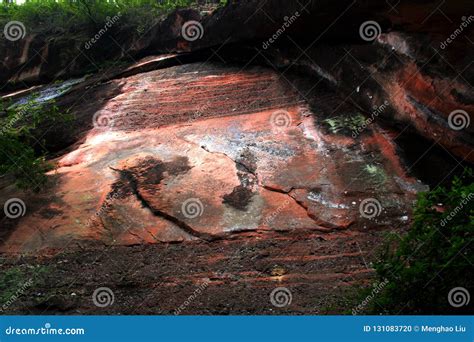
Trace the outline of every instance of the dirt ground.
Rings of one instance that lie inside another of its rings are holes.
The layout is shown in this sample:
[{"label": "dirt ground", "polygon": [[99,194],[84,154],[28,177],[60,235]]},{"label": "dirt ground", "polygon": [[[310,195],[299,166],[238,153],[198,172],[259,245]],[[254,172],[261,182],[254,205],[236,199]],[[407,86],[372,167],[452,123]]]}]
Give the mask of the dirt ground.
[{"label": "dirt ground", "polygon": [[[191,242],[153,245],[121,246],[89,246],[81,252],[63,253],[52,257],[9,259],[2,260],[1,272],[16,269],[27,284],[23,295],[6,308],[5,313],[12,314],[196,314],[204,315],[253,314],[347,314],[360,302],[357,292],[358,287],[370,285],[372,281],[371,261],[376,257],[375,247],[381,243],[384,234],[376,231],[341,232],[327,234],[311,233],[244,233],[235,235],[232,239],[209,242]],[[270,293],[277,287],[285,287],[290,291],[291,301],[283,307],[272,305]],[[113,294],[113,303],[104,307],[94,305],[93,292],[100,287],[108,287]]]}]

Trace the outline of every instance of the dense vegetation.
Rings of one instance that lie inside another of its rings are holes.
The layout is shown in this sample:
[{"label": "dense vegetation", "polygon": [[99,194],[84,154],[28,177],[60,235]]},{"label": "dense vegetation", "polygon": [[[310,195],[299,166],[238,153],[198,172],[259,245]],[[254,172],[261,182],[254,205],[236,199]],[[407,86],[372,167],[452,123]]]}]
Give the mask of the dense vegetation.
[{"label": "dense vegetation", "polygon": [[140,33],[147,29],[164,14],[178,7],[188,7],[196,4],[197,0],[118,0],[114,1],[86,0],[69,1],[63,0],[58,1],[50,0],[30,0],[21,5],[4,2],[0,7],[0,26],[11,20],[21,21],[31,32],[52,33],[76,32],[86,29],[99,29],[108,19],[120,13],[120,20],[121,26],[134,26]]},{"label": "dense vegetation", "polygon": [[0,175],[9,174],[14,176],[18,187],[25,189],[38,190],[45,184],[46,180],[45,172],[53,167],[46,161],[47,152],[43,147],[41,140],[35,133],[40,128],[43,130],[50,126],[71,119],[68,115],[59,111],[52,101],[44,103],[37,101],[33,97],[25,103],[17,105],[2,105],[7,108],[0,108],[0,151]]},{"label": "dense vegetation", "polygon": [[448,294],[453,288],[462,287],[472,293],[474,282],[471,276],[474,263],[474,253],[472,243],[474,239],[474,191],[473,172],[469,169],[462,177],[454,179],[452,186],[448,189],[441,187],[420,195],[414,213],[414,223],[407,235],[403,237],[392,237],[386,247],[381,259],[376,265],[376,270],[380,281],[386,284],[377,296],[372,304],[372,311],[378,313],[405,314],[420,314],[447,313],[460,314],[468,312],[468,306],[454,307],[449,303]]}]

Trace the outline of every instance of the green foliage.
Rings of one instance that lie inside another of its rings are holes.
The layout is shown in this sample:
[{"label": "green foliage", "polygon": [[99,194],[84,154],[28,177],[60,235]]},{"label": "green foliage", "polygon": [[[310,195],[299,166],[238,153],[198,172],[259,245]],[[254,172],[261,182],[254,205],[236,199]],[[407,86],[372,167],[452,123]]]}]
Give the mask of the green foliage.
[{"label": "green foliage", "polygon": [[365,122],[365,118],[359,113],[354,114],[347,114],[333,117],[326,119],[323,121],[329,131],[334,134],[350,134],[360,128]]},{"label": "green foliage", "polygon": [[[71,1],[67,0],[30,0],[21,5],[12,3],[0,5],[0,22],[1,26],[12,20],[21,21],[27,28],[28,32],[52,33],[77,32],[89,31],[90,34],[99,29],[111,18],[120,13],[120,27],[135,27],[139,34],[149,29],[154,22],[163,15],[177,8],[197,5],[197,0],[118,0],[114,1],[84,0]],[[221,5],[227,1],[220,1]]]},{"label": "green foliage", "polygon": [[0,274],[0,312],[5,309],[23,295],[28,292],[30,288],[42,282],[42,279],[47,270],[44,266],[16,266],[2,271]]},{"label": "green foliage", "polygon": [[2,272],[2,276],[0,278],[0,303],[4,303],[8,301],[12,297],[16,291],[17,287],[26,281],[26,280],[20,268],[12,268]]},{"label": "green foliage", "polygon": [[37,191],[45,184],[46,180],[45,172],[52,168],[45,160],[46,151],[40,146],[42,146],[35,136],[38,129],[53,125],[71,119],[67,114],[60,113],[57,107],[51,101],[48,103],[40,103],[33,98],[25,104],[15,106],[11,106],[6,109],[0,111],[3,115],[0,118],[0,175],[11,174],[15,177],[16,183],[19,188]]},{"label": "green foliage", "polygon": [[467,313],[468,305],[456,309],[448,303],[448,292],[455,287],[464,287],[472,294],[473,287],[472,268],[474,261],[474,255],[472,247],[474,228],[474,187],[472,170],[467,170],[462,178],[455,178],[450,189],[439,187],[429,192],[420,194],[414,213],[414,223],[406,236],[400,238],[392,236],[384,251],[381,259],[376,265],[377,276],[382,280],[387,279],[389,282],[380,295],[375,299],[378,305],[374,305],[373,312],[379,312],[382,306],[384,313],[399,314],[407,313],[414,314],[452,313],[457,314]]}]

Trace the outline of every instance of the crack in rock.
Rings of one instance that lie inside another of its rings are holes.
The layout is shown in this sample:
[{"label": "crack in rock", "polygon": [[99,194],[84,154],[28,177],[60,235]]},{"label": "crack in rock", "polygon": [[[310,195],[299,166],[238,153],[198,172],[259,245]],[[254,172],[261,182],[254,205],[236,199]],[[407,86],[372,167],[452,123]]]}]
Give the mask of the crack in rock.
[{"label": "crack in rock", "polygon": [[325,229],[335,229],[340,228],[336,225],[332,224],[328,222],[322,222],[322,220],[309,212],[308,208],[309,207],[304,204],[304,202],[298,200],[291,194],[295,190],[305,190],[307,189],[299,188],[290,188],[288,191],[281,189],[274,188],[266,185],[262,185],[263,188],[269,191],[284,194],[291,198],[295,203],[306,211],[308,217],[312,220],[319,226]]},{"label": "crack in rock", "polygon": [[153,207],[143,198],[138,189],[138,183],[133,174],[133,173],[127,170],[121,170],[110,167],[114,171],[119,173],[123,179],[127,180],[132,192],[142,205],[150,211],[154,215],[162,218],[173,223],[190,235],[197,238],[208,241],[219,239],[221,237],[206,233],[200,232],[194,229],[189,225],[183,221],[178,218]]},{"label": "crack in rock", "polygon": [[[227,154],[223,152],[214,152],[209,150],[204,146],[199,146],[208,153],[219,154],[224,156],[236,164],[238,170],[238,165],[242,168],[248,173],[254,176],[257,182],[257,186],[260,186],[269,191],[284,194],[290,198],[299,206],[304,209],[308,217],[318,225],[325,230],[331,229],[329,230],[340,228],[336,225],[332,224],[328,222],[322,222],[322,220],[309,212],[308,207],[304,205],[303,201],[298,201],[295,197],[291,195],[291,191],[298,190],[298,188],[291,187],[288,191],[281,189],[274,188],[263,184],[261,184],[256,172],[253,171],[243,163],[235,160]],[[301,190],[306,190],[305,188]]]},{"label": "crack in rock", "polygon": [[257,181],[257,184],[259,184],[259,180],[257,175],[256,172],[252,171],[248,166],[243,163],[239,161],[235,160],[227,154],[223,152],[213,151],[211,151],[206,147],[202,145],[200,145],[200,149],[201,148],[207,152],[212,154],[216,154],[223,155],[234,163],[236,164],[238,170],[238,166],[239,166],[248,173],[254,176]]}]

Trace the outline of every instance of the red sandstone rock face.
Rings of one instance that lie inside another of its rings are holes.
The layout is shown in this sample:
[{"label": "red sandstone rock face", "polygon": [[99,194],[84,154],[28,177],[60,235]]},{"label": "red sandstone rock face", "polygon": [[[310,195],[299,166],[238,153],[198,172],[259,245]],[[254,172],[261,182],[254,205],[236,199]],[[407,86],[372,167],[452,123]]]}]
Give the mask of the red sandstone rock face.
[{"label": "red sandstone rock face", "polygon": [[[85,73],[85,69],[90,68],[90,60],[97,64],[108,59],[117,59],[131,56],[136,59],[150,53],[161,54],[172,52],[186,52],[238,42],[258,41],[258,48],[280,28],[285,18],[299,13],[298,20],[287,30],[294,38],[313,39],[345,43],[352,40],[359,40],[358,31],[360,24],[367,20],[376,20],[382,24],[384,32],[393,27],[411,32],[422,32],[430,34],[435,42],[445,40],[453,31],[452,20],[446,20],[446,15],[450,18],[459,18],[466,16],[471,4],[469,0],[456,0],[440,4],[435,0],[401,0],[395,4],[373,0],[368,0],[363,2],[322,0],[309,2],[303,5],[298,2],[282,0],[268,0],[263,3],[257,0],[229,1],[228,5],[220,9],[200,12],[196,10],[182,9],[175,11],[155,25],[143,35],[137,33],[136,27],[124,27],[120,23],[111,29],[113,39],[103,39],[91,49],[86,49],[85,45],[91,34],[86,27],[68,36],[63,33],[47,36],[40,34],[30,34],[32,30],[28,27],[26,39],[13,43],[0,39],[0,83],[15,88],[66,78]],[[201,21],[205,33],[201,39],[190,42],[184,39],[181,34],[181,28],[185,22],[190,20]],[[465,49],[453,49],[456,57],[470,61],[463,52]]]},{"label": "red sandstone rock face", "polygon": [[[471,120],[474,109],[471,83],[472,63],[459,62],[456,66],[450,63],[447,54],[437,51],[432,41],[426,36],[409,35],[398,31],[385,34],[381,34],[373,45],[324,46],[316,48],[308,49],[306,57],[291,49],[287,49],[277,54],[269,54],[270,63],[285,71],[295,64],[316,82],[325,82],[337,93],[357,104],[369,121],[377,121],[385,127],[392,127],[400,132],[409,129],[433,143],[438,144],[461,161],[474,162],[474,129]],[[317,107],[321,96],[317,91],[312,91],[311,85],[301,88],[310,104]],[[328,117],[337,116],[342,103],[335,103],[335,109],[331,108],[325,112]],[[461,43],[460,48],[468,49],[465,43]],[[460,47],[451,47],[455,50]]]},{"label": "red sandstone rock face", "polygon": [[[406,131],[421,141],[421,136],[459,159],[473,162],[473,125],[457,131],[448,126],[448,115],[455,109],[473,113],[472,69],[467,40],[459,39],[445,51],[433,51],[451,30],[442,14],[435,12],[424,26],[420,24],[432,9],[402,1],[395,11],[383,11],[389,2],[358,2],[315,44],[306,50],[305,39],[315,39],[353,1],[320,1],[291,28],[291,40],[282,39],[263,52],[260,45],[279,28],[281,18],[299,8],[298,2],[271,0],[262,5],[268,21],[257,15],[251,16],[260,3],[252,0],[230,6],[203,20],[196,11],[178,11],[130,46],[130,39],[122,44],[133,57],[158,51],[166,54],[146,57],[126,67],[118,66],[59,90],[47,85],[7,93],[2,99],[16,101],[35,91],[54,96],[58,107],[71,109],[73,123],[41,129],[39,137],[54,154],[58,168],[50,173],[51,184],[39,194],[18,192],[8,177],[0,178],[0,204],[13,197],[24,199],[27,214],[15,220],[0,215],[0,254],[4,256],[0,270],[16,264],[15,254],[27,255],[21,262],[48,266],[46,286],[39,284],[34,293],[47,293],[46,308],[24,295],[9,309],[13,313],[98,313],[89,296],[99,286],[111,284],[118,300],[100,314],[173,314],[186,295],[205,282],[207,290],[182,313],[196,314],[263,313],[308,314],[341,313],[340,305],[354,285],[367,285],[373,272],[371,265],[388,231],[399,233],[409,228],[416,193],[428,188],[413,177],[413,167],[423,156],[409,164],[404,152],[416,148],[417,139],[404,149],[398,138]],[[77,42],[65,39],[44,44],[43,37],[30,37],[7,49],[0,70],[1,78],[34,83],[82,72],[84,55],[66,69],[69,59],[55,60],[57,50],[77,52]],[[289,287],[294,295],[293,305],[278,312],[264,300],[276,286]],[[362,42],[357,35],[359,24],[366,19],[379,19],[385,33],[372,43]],[[179,35],[183,22],[191,19],[201,20],[205,30],[204,38],[190,44]],[[442,12],[453,18],[462,16],[455,0]],[[35,48],[48,64],[38,58],[24,64]],[[390,32],[390,22],[400,30],[411,28],[406,32]],[[429,155],[433,146],[421,152]]]},{"label": "red sandstone rock face", "polygon": [[[122,49],[114,39],[112,49],[105,39],[93,52],[100,58],[122,56],[124,51],[134,57],[155,53],[194,52],[188,55],[159,57],[139,62],[129,68],[105,72],[101,81],[128,76],[162,67],[199,60],[207,61],[213,57],[219,60],[236,61],[246,65],[259,58],[272,67],[286,69],[295,65],[318,83],[323,78],[343,97],[351,98],[370,116],[373,109],[388,101],[391,108],[380,116],[390,125],[409,125],[425,138],[437,143],[460,160],[474,162],[473,124],[460,131],[454,130],[448,125],[449,114],[460,110],[469,121],[473,111],[472,90],[473,67],[468,52],[472,46],[468,30],[445,49],[439,46],[456,28],[451,19],[465,16],[469,1],[459,0],[446,3],[439,11],[437,1],[400,1],[394,6],[378,1],[354,2],[346,0],[337,2],[329,1],[308,4],[303,11],[298,2],[271,0],[261,4],[257,0],[234,2],[204,17],[196,10],[179,10],[172,13],[139,39],[125,27],[120,33]],[[86,57],[88,50],[77,55],[80,44],[66,38],[47,40],[42,36],[30,36],[12,45],[2,40],[0,78],[6,87],[16,87],[83,73],[84,63],[97,56]],[[174,113],[162,118],[143,116],[140,103],[118,99],[118,103],[108,105],[103,114],[108,117],[108,111],[124,113],[115,120],[130,121],[131,128],[139,122],[148,127],[177,121],[182,114],[189,115],[195,98],[192,94]],[[117,82],[113,86],[114,95],[103,90],[86,107],[83,115],[76,110],[78,116],[88,119],[89,113],[102,107],[101,102],[121,93],[136,96],[135,90],[142,90],[139,79],[122,90]],[[380,22],[383,33],[372,44],[362,40],[359,34],[360,24],[369,19]],[[268,49],[261,45],[279,29],[282,18],[297,12],[302,12],[294,23],[283,36]],[[190,42],[182,37],[181,28],[188,19],[202,22],[203,38]],[[249,93],[258,92],[269,80],[256,78],[244,81],[242,90]],[[57,129],[47,139],[52,141],[56,134],[63,134],[60,139],[66,145],[75,143],[76,133],[86,128],[78,124],[77,130],[70,134],[64,134],[65,129]],[[217,91],[216,98],[223,112],[238,111],[254,101],[235,103],[229,108]],[[199,98],[207,98],[204,88],[212,84],[205,79],[199,84],[188,85],[198,90]],[[182,92],[170,83],[161,87],[180,97]],[[80,89],[87,96],[95,96],[94,89]],[[209,100],[200,100],[200,105],[205,109]],[[240,45],[226,52],[232,43]],[[174,108],[163,109],[173,112]],[[61,149],[53,145],[55,151]]]},{"label": "red sandstone rock face", "polygon": [[[408,63],[406,67],[397,71],[390,80],[384,74],[379,74],[375,77],[383,86],[387,94],[391,94],[391,100],[398,114],[398,118],[407,122],[411,122],[417,130],[428,139],[432,139],[443,146],[454,154],[474,164],[473,143],[474,131],[472,125],[467,125],[465,120],[470,120],[470,113],[474,113],[474,103],[464,103],[455,97],[455,93],[467,94],[471,92],[468,84],[454,80],[449,80],[436,77],[431,77],[421,72],[414,63]],[[450,114],[456,111],[464,111],[462,122],[450,121]]]},{"label": "red sandstone rock face", "polygon": [[[0,179],[0,204],[15,196],[26,201],[26,215],[17,219],[0,218],[0,255],[32,254],[33,264],[46,255],[44,263],[51,269],[46,288],[37,292],[67,293],[64,300],[49,299],[50,312],[97,313],[97,307],[90,307],[90,293],[100,284],[114,284],[118,302],[100,313],[171,313],[180,306],[183,292],[191,294],[200,283],[209,284],[203,297],[188,307],[186,313],[276,313],[261,300],[277,286],[283,285],[295,290],[294,305],[283,313],[319,314],[339,300],[351,285],[367,282],[373,271],[371,265],[387,231],[401,232],[409,227],[416,193],[428,188],[413,177],[413,164],[408,165],[397,137],[407,130],[436,143],[460,160],[473,161],[473,125],[458,131],[449,128],[448,116],[454,109],[473,113],[470,64],[454,63],[465,50],[460,39],[446,51],[433,52],[433,44],[446,38],[446,27],[439,25],[424,31],[435,36],[395,32],[380,35],[374,43],[358,42],[357,34],[361,7],[347,12],[328,37],[301,54],[291,40],[255,54],[255,48],[278,28],[279,20],[297,5],[293,2],[273,0],[263,8],[274,20],[270,25],[256,16],[243,26],[256,1],[244,1],[203,20],[206,33],[203,39],[190,44],[180,37],[180,27],[185,20],[201,18],[193,11],[177,11],[134,45],[130,54],[154,51],[167,51],[159,56],[148,56],[126,67],[115,67],[102,74],[89,76],[55,99],[59,108],[70,108],[75,120],[71,124],[51,127],[40,135],[49,149],[56,154],[57,169],[49,173],[50,185],[37,195],[17,191],[9,178]],[[44,55],[50,66],[21,65],[37,43],[44,52],[56,47],[31,39],[13,53],[0,72],[17,81],[37,81],[80,72],[80,63],[59,74],[51,54]],[[293,26],[294,38],[325,31],[330,16],[312,10],[312,14]],[[389,14],[389,18],[399,28],[414,26],[414,32],[426,29],[417,25],[425,16],[412,4],[401,4],[399,9],[414,16]],[[231,36],[231,42],[243,41],[250,36],[256,39],[256,44],[197,51],[221,43]],[[16,101],[34,91],[50,91],[47,84],[7,94],[2,98]],[[45,310],[26,300],[17,302],[21,310],[41,314]],[[71,290],[86,299],[72,303]],[[386,5],[374,0],[369,7],[382,9]],[[168,51],[189,51],[185,54],[172,54]],[[5,258],[5,263],[14,263],[15,258]],[[62,46],[67,51],[74,42]]]},{"label": "red sandstone rock face", "polygon": [[[334,231],[361,231],[406,225],[416,193],[420,188],[417,181],[407,176],[388,133],[373,123],[357,138],[335,129],[319,115],[317,107],[309,108],[296,91],[269,69],[257,67],[243,70],[221,67],[207,63],[188,65],[144,73],[111,81],[121,87],[121,92],[104,103],[93,118],[95,125],[87,134],[85,141],[57,159],[58,169],[50,173],[54,183],[47,193],[25,198],[28,205],[27,215],[19,220],[0,248],[0,252],[13,253],[38,252],[97,241],[107,244],[131,245],[146,243],[223,239],[244,231],[288,231],[297,232],[316,231],[328,234]],[[361,215],[360,209],[368,200],[377,214],[370,218],[371,212]],[[94,92],[99,94],[111,85],[100,85]],[[1,193],[12,197],[13,190],[9,188]]]}]

